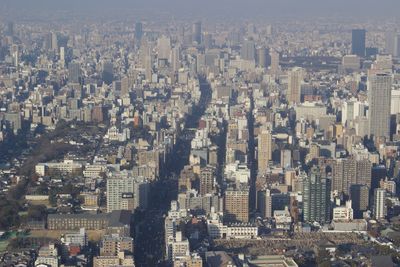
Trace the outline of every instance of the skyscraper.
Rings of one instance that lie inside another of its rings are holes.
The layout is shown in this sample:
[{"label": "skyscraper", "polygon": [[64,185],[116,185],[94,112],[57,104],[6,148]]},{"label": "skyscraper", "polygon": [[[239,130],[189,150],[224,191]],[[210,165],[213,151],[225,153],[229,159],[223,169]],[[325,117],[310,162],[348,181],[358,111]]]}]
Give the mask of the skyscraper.
[{"label": "skyscraper", "polygon": [[200,178],[200,195],[204,196],[205,195],[214,191],[214,185],[216,181],[215,172],[216,171],[214,167],[208,166],[206,167],[201,169]]},{"label": "skyscraper", "polygon": [[171,63],[172,69],[175,73],[176,72],[179,70],[180,66],[180,49],[178,45],[171,50]]},{"label": "skyscraper", "polygon": [[7,36],[13,36],[14,34],[14,23],[10,21],[10,22],[7,23],[7,27],[6,32],[5,32]]},{"label": "skyscraper", "polygon": [[107,84],[111,84],[113,82],[114,74],[113,67],[113,63],[109,61],[107,61],[103,63],[102,78],[103,81]]},{"label": "skyscraper", "polygon": [[363,212],[368,210],[369,204],[369,187],[366,185],[355,184],[350,187],[350,198],[352,201],[352,207],[356,218],[362,218],[362,214]]},{"label": "skyscraper", "polygon": [[400,56],[400,34],[395,32],[396,31],[390,31],[386,33],[385,48],[386,52],[394,57],[396,57]]},{"label": "skyscraper", "polygon": [[258,210],[261,214],[263,218],[268,218],[272,217],[272,201],[271,192],[269,189],[265,189],[267,190],[258,191],[257,196],[257,208]]},{"label": "skyscraper", "polygon": [[287,99],[289,103],[300,103],[301,101],[301,87],[303,79],[303,69],[298,67],[294,67],[288,74],[288,84]]},{"label": "skyscraper", "polygon": [[262,68],[266,68],[270,65],[271,61],[269,54],[269,52],[267,48],[263,47],[257,49],[257,66]]},{"label": "skyscraper", "polygon": [[231,222],[249,222],[249,189],[244,186],[236,189],[230,188],[225,192],[224,205],[224,216],[226,221]]},{"label": "skyscraper", "polygon": [[107,212],[111,212],[114,210],[133,210],[139,207],[146,208],[147,204],[147,200],[149,187],[149,183],[147,181],[133,178],[131,177],[112,177],[107,179]]},{"label": "skyscraper", "polygon": [[378,220],[380,219],[384,219],[386,215],[387,210],[386,209],[386,202],[385,204],[386,198],[386,190],[381,188],[378,188],[374,190],[374,202],[373,213],[373,217]]},{"label": "skyscraper", "polygon": [[276,50],[272,49],[269,54],[270,54],[271,61],[271,65],[270,69],[272,74],[277,74],[279,70],[279,54]]},{"label": "skyscraper", "polygon": [[264,130],[259,134],[258,139],[258,171],[259,175],[265,174],[267,170],[269,162],[272,158],[272,136],[270,132],[266,130]]},{"label": "skyscraper", "polygon": [[366,56],[365,55],[366,43],[366,30],[364,29],[353,29],[352,32],[352,51],[351,49],[352,54],[362,57]]},{"label": "skyscraper", "polygon": [[245,40],[241,48],[241,57],[243,60],[247,60],[251,61],[255,60],[255,46],[254,41],[250,40]]},{"label": "skyscraper", "polygon": [[192,27],[192,40],[193,42],[197,42],[197,44],[201,44],[202,40],[202,26],[200,21],[196,22],[195,22]]},{"label": "skyscraper", "polygon": [[51,32],[51,50],[57,52],[58,52],[58,38],[57,33],[53,32]]},{"label": "skyscraper", "polygon": [[165,36],[161,36],[157,41],[158,57],[158,59],[169,59],[171,51],[171,41],[169,37]]},{"label": "skyscraper", "polygon": [[143,26],[141,22],[137,22],[135,25],[135,31],[134,35],[135,41],[137,46],[140,46],[141,41],[143,34]]},{"label": "skyscraper", "polygon": [[371,183],[371,176],[372,164],[368,159],[357,160],[353,158],[343,158],[339,159],[336,159],[333,165],[332,190],[340,193],[344,193],[348,195],[350,192],[350,187],[355,184],[366,185],[369,187]]},{"label": "skyscraper", "polygon": [[383,137],[390,138],[390,124],[391,98],[392,78],[392,74],[382,73],[378,73],[376,74],[370,74],[368,77],[367,87],[368,89],[368,95],[369,109],[368,113],[369,121],[369,135],[376,137]]},{"label": "skyscraper", "polygon": [[321,172],[320,168],[316,166],[313,166],[303,184],[303,215],[304,221],[311,222],[315,221],[321,223],[326,223],[330,221],[331,209],[330,200],[331,182],[329,178],[327,178],[325,173]]},{"label": "skyscraper", "polygon": [[126,76],[121,79],[121,96],[128,96],[129,94],[130,89],[129,84],[129,78]]},{"label": "skyscraper", "polygon": [[69,78],[69,82],[72,83],[81,83],[81,76],[82,78],[81,71],[81,67],[79,63],[75,62],[70,62],[68,66]]}]

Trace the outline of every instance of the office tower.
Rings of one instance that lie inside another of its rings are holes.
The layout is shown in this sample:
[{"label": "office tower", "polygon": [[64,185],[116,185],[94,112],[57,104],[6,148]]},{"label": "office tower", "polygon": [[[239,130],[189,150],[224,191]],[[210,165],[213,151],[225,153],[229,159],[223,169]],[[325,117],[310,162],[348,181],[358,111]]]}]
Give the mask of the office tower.
[{"label": "office tower", "polygon": [[143,180],[135,180],[134,178],[126,177],[112,177],[107,179],[107,212],[111,212],[115,210],[130,210],[132,211],[138,207],[142,208],[146,208],[147,204],[147,199],[149,187],[149,183]]},{"label": "office tower", "polygon": [[192,25],[192,41],[197,43],[199,46],[202,42],[202,26],[200,21],[196,22]]},{"label": "office tower", "polygon": [[352,208],[354,212],[355,218],[362,218],[362,213],[368,210],[369,204],[369,188],[367,185],[355,184],[350,186],[350,198],[352,201]]},{"label": "office tower", "polygon": [[386,198],[386,190],[381,188],[376,188],[374,191],[374,201],[373,212],[373,216],[376,220],[380,220],[385,218],[387,214],[386,203],[385,204]]},{"label": "office tower", "polygon": [[51,42],[50,49],[55,52],[58,52],[58,38],[57,33],[53,32],[51,32]]},{"label": "office tower", "polygon": [[180,69],[180,48],[177,46],[171,50],[171,66],[173,71],[176,72]]},{"label": "office tower", "polygon": [[366,42],[366,33],[365,29],[353,29],[352,32],[352,51],[351,49],[352,54],[356,55],[360,57],[364,57],[365,56]]},{"label": "office tower", "polygon": [[254,61],[255,59],[255,45],[254,41],[250,40],[245,40],[241,48],[241,59],[245,60]]},{"label": "office tower", "polygon": [[110,84],[113,82],[114,74],[113,67],[113,63],[109,61],[105,61],[107,62],[103,62],[102,74],[102,78],[103,82],[104,82],[109,85]]},{"label": "office tower", "polygon": [[270,132],[266,130],[262,130],[258,137],[258,174],[261,175],[265,174],[267,170],[269,163],[269,162],[272,158],[272,135]]},{"label": "office tower", "polygon": [[212,48],[213,44],[213,42],[212,35],[209,33],[205,33],[203,37],[204,48],[205,47],[207,49]]},{"label": "office tower", "polygon": [[80,63],[76,62],[70,62],[68,66],[69,78],[69,82],[72,83],[81,83],[82,74],[81,73],[81,68]]},{"label": "office tower", "polygon": [[140,47],[141,40],[143,36],[143,26],[141,22],[137,22],[135,25],[135,31],[134,35],[136,46]]},{"label": "office tower", "polygon": [[388,175],[387,170],[385,165],[377,165],[373,167],[371,173],[371,186],[370,188],[372,193],[376,188],[379,188],[381,180],[385,180],[385,179],[387,176]]},{"label": "office tower", "polygon": [[170,38],[165,36],[161,36],[157,41],[158,57],[158,59],[165,59],[165,60],[169,59],[171,51],[171,42]]},{"label": "office tower", "polygon": [[282,151],[281,149],[280,161],[281,167],[286,168],[291,168],[292,166],[292,151],[289,149],[283,149]]},{"label": "office tower", "polygon": [[18,112],[9,112],[4,114],[4,119],[5,121],[13,131],[15,133],[22,129],[22,121],[21,114]]},{"label": "office tower", "polygon": [[10,53],[12,55],[13,59],[13,63],[15,67],[18,67],[19,63],[19,46],[16,44],[14,44],[11,46]]},{"label": "office tower", "polygon": [[399,57],[400,55],[400,34],[397,33],[393,31],[391,31],[386,33],[386,42],[385,46],[386,52],[394,57]]},{"label": "office tower", "polygon": [[8,22],[7,25],[6,33],[4,33],[8,36],[13,36],[14,34],[14,23],[12,22]]},{"label": "office tower", "polygon": [[121,92],[121,81],[119,80],[113,82],[113,87],[116,92]]},{"label": "office tower", "polygon": [[314,158],[319,158],[320,156],[320,146],[316,143],[312,143],[310,144],[309,157],[308,155],[309,160],[316,159]]},{"label": "office tower", "polygon": [[261,68],[268,68],[271,62],[271,60],[269,55],[269,51],[267,48],[263,47],[257,49],[257,66]]},{"label": "office tower", "polygon": [[372,164],[370,160],[366,159],[356,160],[356,183],[359,184],[365,185],[369,187],[371,186],[372,168]]},{"label": "office tower", "polygon": [[65,64],[65,49],[64,47],[60,47],[60,57],[59,61],[60,59],[60,64],[61,64],[63,68]]},{"label": "office tower", "polygon": [[271,218],[272,216],[272,200],[271,193],[269,189],[265,189],[267,190],[258,191],[257,196],[257,208],[258,210],[261,214],[263,218]]},{"label": "office tower", "polygon": [[344,71],[355,71],[359,70],[361,66],[360,57],[356,55],[345,55],[342,59],[342,67]]},{"label": "office tower", "polygon": [[92,110],[92,119],[95,123],[96,122],[100,123],[104,121],[104,115],[105,113],[103,108],[100,104],[100,106],[94,106]]},{"label": "office tower", "polygon": [[391,115],[395,115],[399,113],[400,113],[400,90],[392,90],[391,93]]},{"label": "office tower", "polygon": [[288,84],[287,99],[289,103],[300,103],[301,101],[301,87],[303,79],[303,69],[298,67],[294,67],[288,74]]},{"label": "office tower", "polygon": [[271,66],[270,69],[272,74],[277,74],[279,72],[280,68],[279,62],[280,58],[279,54],[276,50],[272,49],[271,51],[270,49]]},{"label": "office tower", "polygon": [[383,137],[390,138],[390,121],[391,101],[392,75],[384,73],[379,73],[377,74],[372,74],[368,75],[368,79],[367,83],[369,108],[368,114],[369,120],[369,135],[376,137]]},{"label": "office tower", "polygon": [[348,195],[351,185],[356,184],[365,185],[369,187],[371,184],[371,177],[372,163],[366,159],[358,160],[351,158],[341,158],[334,161],[332,168],[332,190],[340,193],[344,193]]},{"label": "office tower", "polygon": [[392,73],[393,64],[393,60],[392,55],[378,55],[377,54],[376,59],[371,68],[370,73],[380,73],[378,72],[385,73]]},{"label": "office tower", "polygon": [[207,194],[215,192],[214,191],[214,185],[216,181],[216,170],[214,167],[208,166],[206,167],[201,169],[200,178],[200,195],[203,196]]},{"label": "office tower", "polygon": [[115,210],[129,209],[133,211],[133,198],[135,179],[128,179],[114,178],[112,179],[107,179],[107,212],[111,212]]},{"label": "office tower", "polygon": [[321,223],[326,223],[330,221],[331,208],[330,201],[331,182],[329,178],[327,178],[325,173],[322,173],[319,167],[313,166],[303,184],[303,217],[304,221],[311,222],[315,221]]},{"label": "office tower", "polygon": [[340,193],[344,192],[343,193],[347,194],[349,193],[350,185],[355,184],[356,184],[356,166],[355,159],[349,158],[345,158],[347,159],[340,158],[342,159],[336,159],[333,165],[332,172],[332,190],[337,192]]},{"label": "office tower", "polygon": [[224,203],[224,217],[227,222],[249,222],[249,191],[248,187],[243,186],[236,189],[230,188],[225,192]]},{"label": "office tower", "polygon": [[129,86],[129,78],[126,76],[121,79],[121,96],[129,96],[130,87]]}]

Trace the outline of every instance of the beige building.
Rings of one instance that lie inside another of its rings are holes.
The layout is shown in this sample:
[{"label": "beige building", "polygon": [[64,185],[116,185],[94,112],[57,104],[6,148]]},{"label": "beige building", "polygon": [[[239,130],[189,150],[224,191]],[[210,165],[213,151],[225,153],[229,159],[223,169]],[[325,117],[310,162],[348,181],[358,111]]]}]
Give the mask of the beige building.
[{"label": "beige building", "polygon": [[241,188],[239,189],[229,189],[225,192],[224,205],[224,216],[226,221],[231,222],[249,222],[249,188]]},{"label": "beige building", "polygon": [[303,69],[298,67],[294,67],[288,74],[288,84],[287,99],[289,103],[300,103],[301,101],[301,87],[303,79]]},{"label": "beige building", "polygon": [[268,166],[269,162],[272,158],[272,135],[269,131],[265,130],[264,130],[259,134],[258,139],[258,174],[261,175],[266,173]]}]

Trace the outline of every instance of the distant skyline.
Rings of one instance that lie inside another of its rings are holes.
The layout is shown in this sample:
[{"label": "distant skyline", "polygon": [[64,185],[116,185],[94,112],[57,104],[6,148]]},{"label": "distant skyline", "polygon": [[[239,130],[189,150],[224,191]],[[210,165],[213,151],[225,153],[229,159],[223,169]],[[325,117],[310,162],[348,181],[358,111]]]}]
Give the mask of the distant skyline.
[{"label": "distant skyline", "polygon": [[2,0],[0,4],[0,12],[3,17],[9,15],[19,18],[40,17],[47,13],[57,11],[71,11],[78,16],[91,16],[112,17],[117,14],[126,15],[133,13],[144,18],[156,14],[172,15],[178,18],[188,18],[192,17],[199,18],[205,17],[218,18],[235,18],[239,19],[262,18],[268,18],[275,19],[287,17],[300,18],[323,17],[373,18],[386,17],[384,18],[399,17],[400,1],[396,0],[337,0],[333,1],[315,0],[205,0],[105,0]]}]

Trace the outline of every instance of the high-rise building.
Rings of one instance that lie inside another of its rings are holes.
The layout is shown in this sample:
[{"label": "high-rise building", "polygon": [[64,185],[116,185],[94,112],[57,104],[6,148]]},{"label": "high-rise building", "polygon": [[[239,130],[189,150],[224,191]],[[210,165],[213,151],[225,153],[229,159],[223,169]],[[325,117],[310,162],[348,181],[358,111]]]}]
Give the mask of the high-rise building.
[{"label": "high-rise building", "polygon": [[288,74],[288,84],[287,99],[289,103],[300,103],[301,101],[301,87],[303,79],[303,69],[298,67],[294,67]]},{"label": "high-rise building", "polygon": [[137,22],[135,25],[135,31],[134,35],[135,41],[137,46],[140,46],[141,40],[143,36],[143,24],[141,22]]},{"label": "high-rise building", "polygon": [[9,22],[8,21],[7,26],[6,32],[5,32],[7,36],[13,36],[14,34],[14,24],[13,22]]},{"label": "high-rise building", "polygon": [[399,57],[400,55],[400,34],[397,33],[393,31],[391,31],[386,33],[386,42],[385,46],[386,52],[394,57]]},{"label": "high-rise building", "polygon": [[400,113],[400,90],[392,90],[391,93],[391,115],[395,115],[399,113]]},{"label": "high-rise building", "polygon": [[259,134],[258,139],[258,174],[261,175],[266,173],[269,163],[269,162],[272,158],[272,135],[269,131],[265,130],[264,130]]},{"label": "high-rise building", "polygon": [[225,192],[224,203],[224,217],[227,222],[249,222],[249,188],[244,186],[241,187],[234,189],[230,188]]},{"label": "high-rise building", "polygon": [[369,135],[376,137],[383,137],[390,138],[390,125],[391,97],[392,81],[393,79],[391,74],[383,73],[369,74],[367,83],[369,108],[368,112],[369,122]]},{"label": "high-rise building", "polygon": [[326,223],[330,221],[331,213],[330,193],[331,189],[331,182],[324,172],[321,172],[320,168],[316,166],[313,166],[310,171],[307,177],[303,183],[303,217],[304,221],[313,222]]},{"label": "high-rise building", "polygon": [[382,188],[376,188],[374,191],[374,200],[373,213],[373,217],[378,220],[383,219],[385,218],[387,214],[386,203],[386,190]]},{"label": "high-rise building", "polygon": [[68,66],[69,78],[69,82],[72,83],[81,83],[82,74],[81,73],[81,67],[79,63],[75,62],[70,62]]},{"label": "high-rise building", "polygon": [[215,192],[214,191],[214,186],[216,182],[216,172],[215,168],[211,166],[207,166],[207,167],[201,169],[200,178],[200,195],[203,196],[207,194]]},{"label": "high-rise building", "polygon": [[271,218],[272,216],[272,201],[271,192],[269,189],[265,189],[267,190],[258,191],[257,196],[257,208],[258,210],[261,214],[263,218]]},{"label": "high-rise building", "polygon": [[57,52],[59,48],[58,47],[58,38],[57,33],[53,32],[51,32],[51,50]]},{"label": "high-rise building", "polygon": [[129,81],[129,77],[126,76],[121,79],[121,96],[128,96],[129,94],[130,88]]},{"label": "high-rise building", "polygon": [[366,30],[364,29],[353,29],[352,32],[352,54],[356,55],[360,57],[365,57],[366,43]]},{"label": "high-rise building", "polygon": [[133,178],[129,177],[113,177],[108,179],[107,180],[107,211],[111,212],[115,210],[133,210],[139,207],[142,208],[146,208],[147,204],[147,199],[149,187],[149,183],[144,180],[137,180]]},{"label": "high-rise building", "polygon": [[362,218],[362,213],[368,210],[369,204],[369,187],[366,185],[355,184],[350,186],[350,198],[352,201],[352,208],[354,212],[355,217],[358,218]]},{"label": "high-rise building", "polygon": [[371,176],[372,164],[369,160],[365,159],[357,160],[353,158],[341,158],[335,160],[332,167],[332,190],[341,193],[349,194],[351,185],[357,184],[369,186],[371,185]]},{"label": "high-rise building", "polygon": [[245,40],[241,48],[241,58],[244,60],[254,61],[255,59],[255,45],[254,41],[250,40]]},{"label": "high-rise building", "polygon": [[196,44],[201,44],[202,42],[202,26],[200,21],[196,21],[192,26],[192,41],[198,43]]},{"label": "high-rise building", "polygon": [[270,69],[272,74],[277,74],[279,72],[280,66],[280,56],[278,52],[276,50],[272,49],[273,50],[270,50],[271,65]]},{"label": "high-rise building", "polygon": [[63,68],[65,65],[65,47],[60,47],[60,55],[59,59],[60,63],[62,66]]},{"label": "high-rise building", "polygon": [[292,166],[292,151],[289,149],[283,149],[282,151],[281,149],[281,154],[280,161],[281,167],[286,169],[287,168],[291,168]]},{"label": "high-rise building", "polygon": [[109,61],[105,61],[107,62],[103,62],[102,74],[102,78],[103,82],[104,82],[109,85],[110,84],[112,83],[114,78],[113,63]]},{"label": "high-rise building", "polygon": [[171,66],[173,71],[177,73],[180,68],[180,48],[177,46],[175,46],[171,51]]},{"label": "high-rise building", "polygon": [[257,58],[256,56],[257,62],[257,66],[261,68],[268,68],[271,63],[271,59],[269,54],[269,50],[268,49],[264,47],[261,47],[257,49]]},{"label": "high-rise building", "polygon": [[169,37],[165,36],[161,36],[157,41],[158,57],[158,59],[169,59],[171,51],[171,41]]}]

